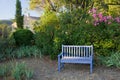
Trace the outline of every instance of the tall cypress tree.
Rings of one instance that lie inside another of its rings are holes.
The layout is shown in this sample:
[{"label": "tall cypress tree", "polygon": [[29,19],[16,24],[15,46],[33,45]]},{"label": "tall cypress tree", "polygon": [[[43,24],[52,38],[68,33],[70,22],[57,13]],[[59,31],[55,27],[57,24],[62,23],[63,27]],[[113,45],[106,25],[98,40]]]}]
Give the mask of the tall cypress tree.
[{"label": "tall cypress tree", "polygon": [[23,22],[24,16],[22,15],[22,11],[21,2],[18,0],[16,0],[16,13],[15,18],[17,25],[18,28],[23,28]]}]

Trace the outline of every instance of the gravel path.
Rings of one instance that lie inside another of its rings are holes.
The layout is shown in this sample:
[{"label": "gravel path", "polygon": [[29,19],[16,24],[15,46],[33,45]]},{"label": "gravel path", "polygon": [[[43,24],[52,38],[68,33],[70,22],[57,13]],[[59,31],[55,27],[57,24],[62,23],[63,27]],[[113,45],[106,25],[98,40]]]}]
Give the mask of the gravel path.
[{"label": "gravel path", "polygon": [[34,76],[32,80],[120,80],[120,69],[110,68],[102,67],[98,66],[100,67],[95,66],[93,72],[93,74],[90,74],[89,71],[89,65],[73,64],[65,64],[65,67],[61,70],[60,74],[57,70],[57,61],[52,61],[47,57],[39,59],[32,58],[28,59],[29,58],[18,60],[15,61],[20,62],[25,62],[28,66],[30,68],[34,71]]}]

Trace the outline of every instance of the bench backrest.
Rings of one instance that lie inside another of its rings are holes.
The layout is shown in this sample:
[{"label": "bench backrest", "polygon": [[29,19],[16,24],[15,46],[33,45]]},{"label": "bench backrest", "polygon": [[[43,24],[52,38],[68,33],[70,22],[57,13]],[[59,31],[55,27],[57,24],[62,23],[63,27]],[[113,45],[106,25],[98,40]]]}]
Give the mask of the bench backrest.
[{"label": "bench backrest", "polygon": [[88,46],[83,46],[69,45],[62,45],[62,53],[63,53],[62,57],[89,57],[93,55],[93,46],[92,45]]}]

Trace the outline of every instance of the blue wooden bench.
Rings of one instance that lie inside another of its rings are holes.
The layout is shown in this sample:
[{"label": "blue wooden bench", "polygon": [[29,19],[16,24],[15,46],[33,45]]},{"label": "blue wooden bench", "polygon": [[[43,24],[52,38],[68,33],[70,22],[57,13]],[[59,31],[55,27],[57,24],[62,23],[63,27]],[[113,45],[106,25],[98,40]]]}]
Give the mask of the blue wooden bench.
[{"label": "blue wooden bench", "polygon": [[62,51],[58,56],[58,70],[60,73],[61,68],[64,67],[64,63],[79,63],[86,64],[90,64],[90,73],[92,73],[93,63],[93,46],[92,45],[88,46],[84,46],[72,45],[62,45]]}]

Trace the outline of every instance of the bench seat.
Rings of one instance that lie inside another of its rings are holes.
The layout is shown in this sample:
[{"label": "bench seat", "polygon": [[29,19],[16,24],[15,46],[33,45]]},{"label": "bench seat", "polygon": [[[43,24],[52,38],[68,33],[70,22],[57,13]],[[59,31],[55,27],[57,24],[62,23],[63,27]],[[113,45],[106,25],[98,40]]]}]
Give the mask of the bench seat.
[{"label": "bench seat", "polygon": [[92,59],[89,57],[65,57],[61,58],[61,63],[81,63],[86,64],[90,63]]}]

